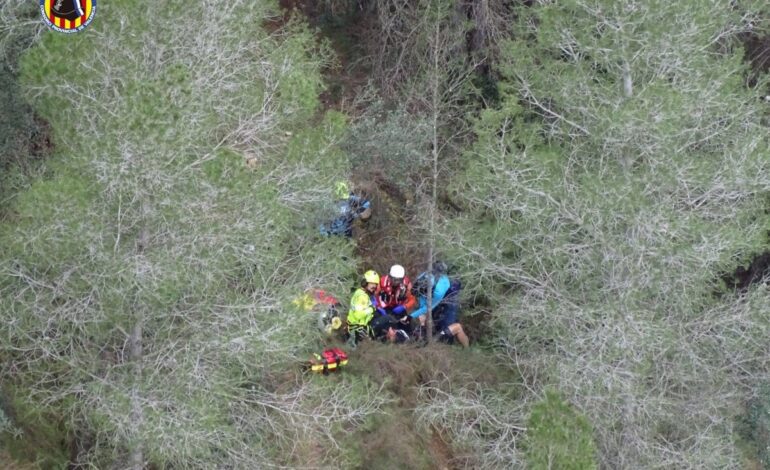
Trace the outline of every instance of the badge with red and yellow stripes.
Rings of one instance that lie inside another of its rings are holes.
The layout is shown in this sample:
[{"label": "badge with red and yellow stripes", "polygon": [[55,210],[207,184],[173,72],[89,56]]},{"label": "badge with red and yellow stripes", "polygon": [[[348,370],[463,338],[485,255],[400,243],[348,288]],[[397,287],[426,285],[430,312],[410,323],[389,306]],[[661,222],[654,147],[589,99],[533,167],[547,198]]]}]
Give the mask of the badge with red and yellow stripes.
[{"label": "badge with red and yellow stripes", "polygon": [[74,33],[80,31],[90,24],[96,12],[96,0],[40,0],[40,10],[45,23],[54,30],[63,33]]}]

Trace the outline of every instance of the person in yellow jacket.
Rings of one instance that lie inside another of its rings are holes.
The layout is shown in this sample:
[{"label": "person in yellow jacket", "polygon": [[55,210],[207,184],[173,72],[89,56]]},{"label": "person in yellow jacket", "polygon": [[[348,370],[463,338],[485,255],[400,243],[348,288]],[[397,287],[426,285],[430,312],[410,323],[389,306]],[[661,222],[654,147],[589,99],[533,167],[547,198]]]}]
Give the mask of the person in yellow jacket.
[{"label": "person in yellow jacket", "polygon": [[360,286],[354,292],[351,298],[347,319],[349,338],[349,342],[352,347],[355,347],[356,342],[365,337],[371,337],[373,333],[371,323],[375,313],[374,300],[379,286],[380,278],[377,272],[370,270],[365,272]]}]

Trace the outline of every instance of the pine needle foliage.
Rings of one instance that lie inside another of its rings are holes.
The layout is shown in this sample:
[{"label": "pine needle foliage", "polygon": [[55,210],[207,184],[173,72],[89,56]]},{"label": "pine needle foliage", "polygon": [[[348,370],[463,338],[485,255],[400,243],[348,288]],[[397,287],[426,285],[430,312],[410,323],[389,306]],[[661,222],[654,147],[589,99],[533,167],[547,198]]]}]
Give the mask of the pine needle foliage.
[{"label": "pine needle foliage", "polygon": [[744,297],[713,295],[722,289],[719,274],[764,249],[770,227],[765,200],[770,189],[768,147],[762,89],[746,87],[747,68],[737,36],[757,24],[761,5],[749,2],[618,2],[586,1],[541,2],[519,10],[518,35],[503,48],[501,105],[485,110],[476,123],[477,144],[465,155],[464,172],[453,179],[454,197],[465,212],[444,215],[443,247],[466,271],[468,293],[486,301],[503,355],[522,368],[534,391],[551,384],[592,423],[600,467],[737,467],[742,458],[734,443],[735,419],[743,403],[769,375],[761,344],[768,344],[770,329],[765,312],[770,297],[763,286]]},{"label": "pine needle foliage", "polygon": [[[56,147],[48,178],[38,180],[14,199],[15,223],[0,225],[0,298],[1,374],[25,402],[47,411],[70,432],[94,436],[72,464],[103,468],[118,467],[253,468],[291,463],[294,443],[312,437],[322,443],[319,465],[327,464],[339,450],[326,430],[333,425],[356,423],[379,408],[383,399],[373,392],[330,394],[325,384],[277,373],[297,370],[300,360],[321,343],[314,317],[291,308],[291,300],[310,287],[323,287],[343,298],[353,274],[352,245],[342,240],[319,238],[316,222],[305,216],[331,200],[332,182],[348,174],[346,157],[337,146],[347,122],[334,112],[315,120],[322,83],[320,70],[332,60],[328,48],[299,20],[269,35],[261,24],[276,13],[266,2],[237,1],[224,3],[117,1],[99,5],[98,19],[80,34],[67,36],[49,32],[22,59],[21,82],[36,110],[51,123]],[[293,388],[277,389],[283,380],[295,380]]]}]

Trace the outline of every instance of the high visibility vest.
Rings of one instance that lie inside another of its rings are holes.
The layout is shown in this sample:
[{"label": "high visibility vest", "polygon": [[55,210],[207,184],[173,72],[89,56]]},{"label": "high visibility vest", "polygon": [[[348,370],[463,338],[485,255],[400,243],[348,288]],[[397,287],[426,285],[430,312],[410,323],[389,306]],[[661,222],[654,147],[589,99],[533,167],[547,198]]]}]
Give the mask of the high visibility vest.
[{"label": "high visibility vest", "polygon": [[363,326],[368,325],[373,317],[374,309],[370,295],[364,288],[359,288],[355,290],[350,302],[350,307],[347,318],[348,325],[356,325]]}]

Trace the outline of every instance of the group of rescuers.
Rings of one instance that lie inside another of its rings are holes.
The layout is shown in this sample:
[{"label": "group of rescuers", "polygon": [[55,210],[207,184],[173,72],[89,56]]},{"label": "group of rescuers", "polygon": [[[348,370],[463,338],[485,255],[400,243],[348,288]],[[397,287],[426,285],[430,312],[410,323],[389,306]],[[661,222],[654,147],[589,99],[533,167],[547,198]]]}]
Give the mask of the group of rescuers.
[{"label": "group of rescuers", "polygon": [[[397,264],[392,266],[387,275],[381,276],[374,270],[366,270],[360,284],[351,297],[347,320],[348,343],[354,347],[357,342],[364,338],[376,338],[385,341],[399,343],[425,340],[427,331],[427,314],[430,309],[433,325],[433,334],[441,341],[451,343],[456,340],[464,347],[469,346],[469,340],[462,326],[458,321],[460,282],[449,278],[446,273],[446,265],[441,262],[436,262],[432,271],[420,274],[413,285],[402,266]],[[432,291],[428,308],[428,291]]]},{"label": "group of rescuers", "polygon": [[[352,296],[347,317],[348,344],[353,348],[362,338],[374,338],[390,342],[400,343],[426,340],[427,314],[430,309],[433,322],[433,333],[439,340],[451,343],[456,340],[464,347],[469,346],[469,340],[458,320],[460,281],[449,279],[446,265],[442,262],[435,262],[431,272],[424,272],[415,279],[414,285],[406,275],[404,267],[398,264],[392,266],[387,275],[381,276],[374,270],[367,270]],[[351,191],[346,182],[337,182],[334,188],[334,195],[337,202],[335,219],[320,225],[320,234],[351,237],[355,220],[367,220],[372,212],[370,199]],[[316,300],[329,305],[334,310],[338,305],[337,301],[319,290],[321,297]],[[428,293],[431,289],[431,308],[428,308]]]}]

